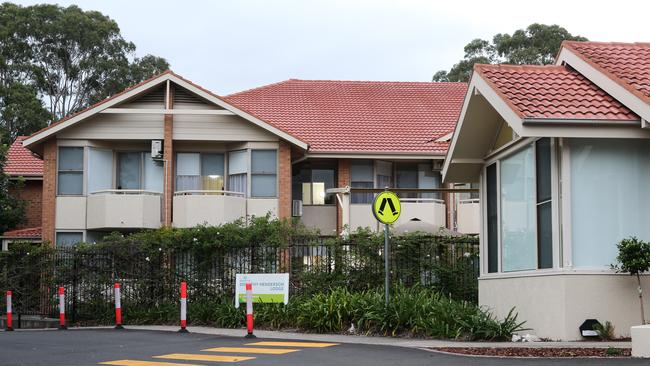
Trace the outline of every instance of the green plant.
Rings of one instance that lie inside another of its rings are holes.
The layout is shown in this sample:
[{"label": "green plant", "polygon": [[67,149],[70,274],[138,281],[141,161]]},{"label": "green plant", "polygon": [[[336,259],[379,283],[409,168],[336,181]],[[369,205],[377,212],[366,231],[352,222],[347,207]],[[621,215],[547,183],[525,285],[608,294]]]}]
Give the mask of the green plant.
[{"label": "green plant", "polygon": [[605,352],[607,356],[618,356],[622,354],[623,352],[624,351],[620,348],[612,347],[608,347]]},{"label": "green plant", "polygon": [[603,340],[608,341],[612,340],[616,338],[615,333],[615,328],[611,322],[606,320],[604,324],[597,323],[599,324],[594,325],[594,329],[598,334],[599,338]]},{"label": "green plant", "polygon": [[641,316],[642,324],[646,324],[640,275],[646,272],[650,271],[650,243],[640,240],[634,237],[621,240],[617,245],[618,251],[617,259],[617,264],[611,266],[619,272],[626,272],[636,277],[638,286],[637,288],[640,305]]}]

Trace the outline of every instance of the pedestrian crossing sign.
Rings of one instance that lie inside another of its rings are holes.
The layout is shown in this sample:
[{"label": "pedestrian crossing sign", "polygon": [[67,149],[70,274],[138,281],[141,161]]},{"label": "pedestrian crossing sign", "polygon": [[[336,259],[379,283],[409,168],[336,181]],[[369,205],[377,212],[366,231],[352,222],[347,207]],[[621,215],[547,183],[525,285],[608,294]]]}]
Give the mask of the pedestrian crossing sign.
[{"label": "pedestrian crossing sign", "polygon": [[388,191],[384,191],[377,195],[372,206],[374,217],[380,222],[386,224],[393,224],[399,217],[401,213],[401,205],[399,199],[395,193]]}]

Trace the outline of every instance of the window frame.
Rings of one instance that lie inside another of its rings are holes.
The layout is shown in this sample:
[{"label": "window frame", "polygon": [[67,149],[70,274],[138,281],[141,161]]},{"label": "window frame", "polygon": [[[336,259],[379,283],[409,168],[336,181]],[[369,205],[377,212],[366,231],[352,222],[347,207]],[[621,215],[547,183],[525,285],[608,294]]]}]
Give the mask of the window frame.
[{"label": "window frame", "polygon": [[[84,230],[56,230],[55,232],[54,245],[55,248],[72,248],[76,246],[80,243],[81,243],[85,242],[86,238],[86,234]],[[63,246],[59,246],[58,243],[58,238],[59,234],[63,234],[81,234],[81,241],[74,244],[75,245]]]},{"label": "window frame", "polygon": [[[537,265],[535,269],[503,272],[503,264],[501,222],[501,161],[527,148],[532,146],[535,175],[535,188],[537,187],[537,156],[536,145],[537,141],[546,137],[531,138],[519,138],[504,147],[500,152],[488,154],[481,169],[480,190],[481,213],[482,217],[481,222],[480,245],[483,253],[481,263],[481,277],[519,276],[532,275],[547,272],[553,272],[566,266],[563,256],[566,250],[562,233],[566,231],[565,216],[566,199],[563,198],[561,193],[567,183],[565,178],[561,178],[562,164],[564,164],[566,152],[562,147],[562,138],[550,138],[551,182],[551,210],[552,266],[548,268],[539,268],[539,242],[537,238],[535,256]],[[497,272],[489,272],[487,234],[488,230],[487,193],[487,167],[496,164],[497,242]],[[538,235],[537,189],[535,189],[535,225],[536,239]]]},{"label": "window frame", "polygon": [[[67,197],[78,197],[86,195],[86,175],[87,167],[86,146],[70,145],[57,145],[56,174],[56,196]],[[72,194],[64,194],[60,193],[60,173],[63,172],[81,173],[81,192]],[[75,169],[61,170],[60,166],[61,164],[61,149],[70,149],[68,148],[77,149],[81,149],[82,155],[82,166],[81,170]]]},{"label": "window frame", "polygon": [[[251,184],[248,184],[249,196],[251,198],[265,199],[269,199],[278,198],[278,193],[279,187],[278,180],[279,162],[279,158],[278,149],[260,148],[252,148],[248,150],[248,161],[249,159],[248,167],[248,179]],[[271,151],[275,153],[275,173],[266,172],[266,171],[257,173],[253,171],[253,156],[256,151],[263,152],[261,151],[267,152]],[[270,196],[253,196],[253,176],[275,176],[275,191],[274,195]]]},{"label": "window frame", "polygon": [[[178,154],[199,154],[199,175],[198,173],[199,180],[203,175],[203,155],[221,155],[223,158],[223,191],[227,191],[228,179],[228,154],[232,151],[174,151],[173,182],[173,188],[174,193],[183,192],[178,190],[178,186],[177,182],[178,176]],[[203,190],[202,181],[200,181],[202,187],[198,190]]]}]

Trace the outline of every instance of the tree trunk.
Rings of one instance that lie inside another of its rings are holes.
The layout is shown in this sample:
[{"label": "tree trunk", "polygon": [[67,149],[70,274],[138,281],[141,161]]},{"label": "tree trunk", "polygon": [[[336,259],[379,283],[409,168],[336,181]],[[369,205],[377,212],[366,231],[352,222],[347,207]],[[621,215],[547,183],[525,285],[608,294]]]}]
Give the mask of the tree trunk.
[{"label": "tree trunk", "polygon": [[646,323],[645,318],[644,307],[643,303],[642,290],[640,278],[640,274],[638,273],[636,274],[638,286],[638,291],[640,304],[641,316],[642,321],[642,325],[645,325]]}]

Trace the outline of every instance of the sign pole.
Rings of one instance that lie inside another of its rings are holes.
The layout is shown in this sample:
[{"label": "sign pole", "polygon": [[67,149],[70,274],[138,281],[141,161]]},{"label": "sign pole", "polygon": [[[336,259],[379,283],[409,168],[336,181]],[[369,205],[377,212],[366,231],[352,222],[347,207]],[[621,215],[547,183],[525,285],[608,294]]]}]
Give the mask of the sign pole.
[{"label": "sign pole", "polygon": [[390,278],[390,274],[389,269],[390,265],[389,250],[389,224],[385,224],[385,239],[384,243],[385,275],[385,302],[386,308],[389,304],[390,294],[389,295]]}]

